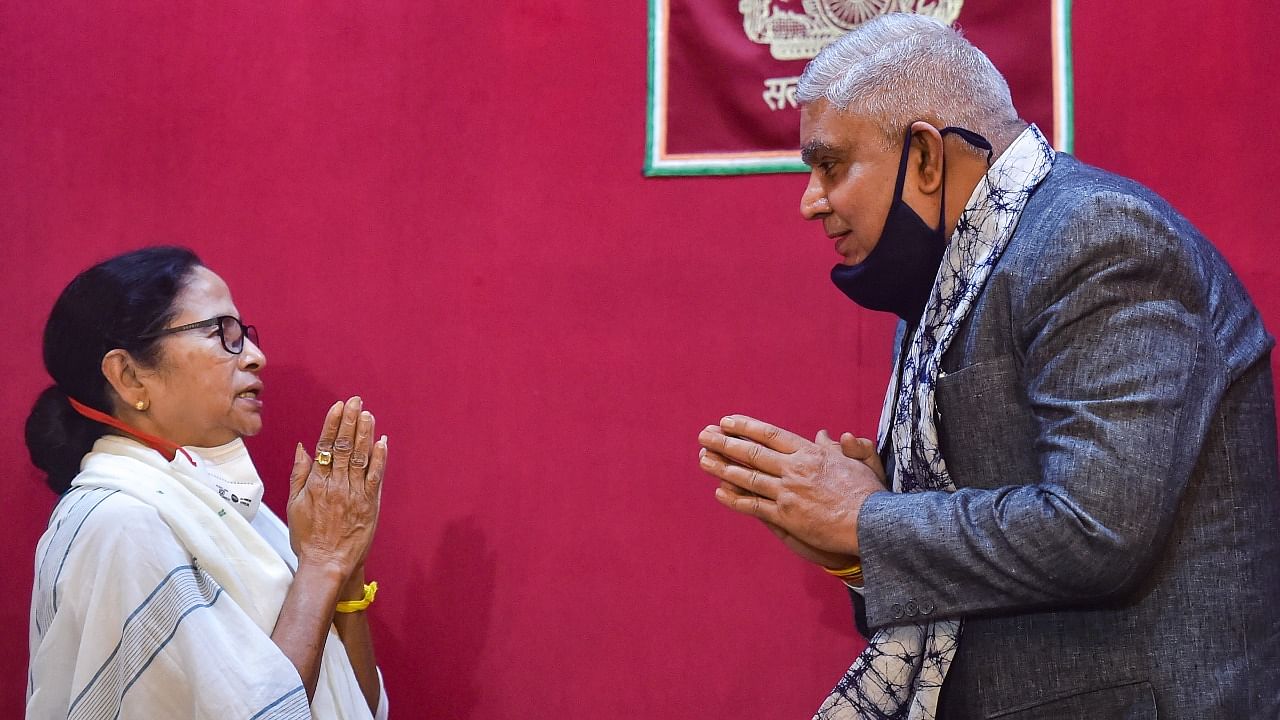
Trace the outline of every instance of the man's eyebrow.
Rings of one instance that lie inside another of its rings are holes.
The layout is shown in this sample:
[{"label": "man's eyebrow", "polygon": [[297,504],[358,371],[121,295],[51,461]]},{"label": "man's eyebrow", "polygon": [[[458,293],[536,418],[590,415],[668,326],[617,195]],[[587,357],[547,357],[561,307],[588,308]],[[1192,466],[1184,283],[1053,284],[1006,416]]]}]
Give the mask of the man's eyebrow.
[{"label": "man's eyebrow", "polygon": [[807,165],[812,165],[816,156],[826,153],[833,154],[837,154],[837,149],[823,141],[819,140],[811,140],[802,147],[800,154],[802,162]]}]

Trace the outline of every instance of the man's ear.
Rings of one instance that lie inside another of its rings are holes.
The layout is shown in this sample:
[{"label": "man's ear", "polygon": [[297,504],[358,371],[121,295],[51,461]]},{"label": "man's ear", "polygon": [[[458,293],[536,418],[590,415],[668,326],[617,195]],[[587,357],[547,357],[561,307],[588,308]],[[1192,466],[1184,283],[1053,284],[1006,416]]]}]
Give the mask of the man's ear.
[{"label": "man's ear", "polygon": [[147,390],[140,376],[138,363],[127,351],[117,348],[104,355],[101,365],[102,372],[115,394],[126,406],[131,407],[140,401],[148,401]]},{"label": "man's ear", "polygon": [[923,121],[916,121],[911,128],[911,141],[913,145],[912,161],[909,166],[908,180],[914,180],[919,193],[931,196],[942,188],[943,178],[943,139],[939,130],[930,123]]}]

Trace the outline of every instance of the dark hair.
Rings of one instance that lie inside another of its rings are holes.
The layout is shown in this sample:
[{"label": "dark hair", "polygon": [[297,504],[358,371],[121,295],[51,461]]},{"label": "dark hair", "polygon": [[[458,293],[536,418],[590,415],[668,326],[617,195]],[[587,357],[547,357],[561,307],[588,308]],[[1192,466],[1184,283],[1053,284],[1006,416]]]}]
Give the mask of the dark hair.
[{"label": "dark hair", "polygon": [[158,357],[158,338],[140,339],[143,335],[162,329],[175,315],[174,301],[200,260],[191,250],[177,247],[151,247],[119,255],[83,271],[62,291],[52,309],[43,334],[43,358],[46,369],[55,383],[38,396],[25,425],[25,440],[33,463],[47,474],[47,484],[56,494],[64,493],[79,470],[81,459],[108,427],[79,415],[71,406],[67,397],[110,415],[113,411],[112,393],[101,369],[102,358],[113,349],[122,348],[144,364],[154,364]]}]

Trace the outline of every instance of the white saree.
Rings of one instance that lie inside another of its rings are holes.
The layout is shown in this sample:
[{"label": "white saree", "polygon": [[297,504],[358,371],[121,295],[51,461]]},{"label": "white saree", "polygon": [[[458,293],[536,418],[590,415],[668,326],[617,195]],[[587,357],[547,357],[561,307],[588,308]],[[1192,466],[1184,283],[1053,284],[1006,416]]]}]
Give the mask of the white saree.
[{"label": "white saree", "polygon": [[[330,627],[315,695],[310,705],[295,667],[269,638],[296,568],[285,525],[263,505],[254,513],[220,495],[208,462],[193,452],[194,464],[180,453],[169,463],[157,452],[130,439],[109,435],[98,440],[68,492],[61,499],[37,548],[31,619],[26,718],[201,718],[367,720],[372,718],[340,639]],[[385,692],[379,702],[377,720],[387,718]]]}]

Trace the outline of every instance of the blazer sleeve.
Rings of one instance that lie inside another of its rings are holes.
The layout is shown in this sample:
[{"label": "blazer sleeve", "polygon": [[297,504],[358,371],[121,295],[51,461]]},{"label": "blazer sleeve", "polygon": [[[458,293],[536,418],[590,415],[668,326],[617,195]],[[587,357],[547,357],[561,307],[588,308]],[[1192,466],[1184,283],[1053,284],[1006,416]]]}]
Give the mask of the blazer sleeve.
[{"label": "blazer sleeve", "polygon": [[856,629],[863,638],[869,640],[872,638],[873,634],[867,623],[866,610],[865,602],[859,593],[851,588],[848,588],[848,593],[850,598],[854,623]]},{"label": "blazer sleeve", "polygon": [[1020,295],[1011,299],[1017,377],[1034,419],[1033,461],[1015,464],[1039,470],[1029,475],[992,478],[955,492],[876,493],[861,508],[859,538],[865,581],[864,608],[870,627],[916,620],[1103,602],[1124,593],[1142,579],[1167,537],[1226,381],[1212,331],[1203,267],[1190,245],[1146,201],[1119,193],[1104,193],[1085,200],[1061,221],[1056,235],[1048,239]]}]

